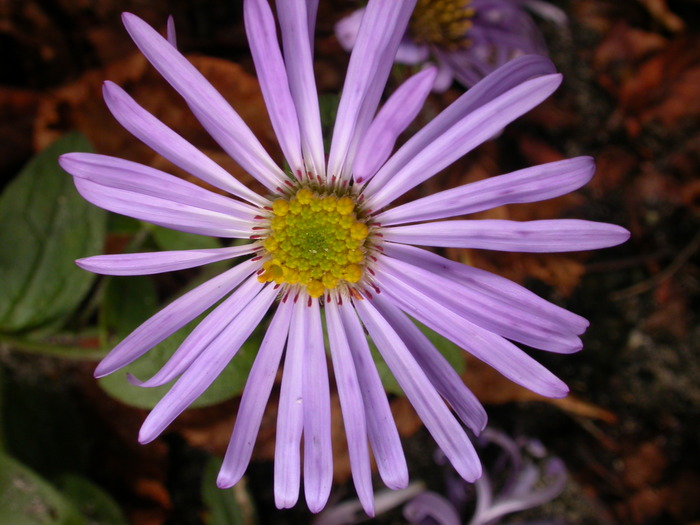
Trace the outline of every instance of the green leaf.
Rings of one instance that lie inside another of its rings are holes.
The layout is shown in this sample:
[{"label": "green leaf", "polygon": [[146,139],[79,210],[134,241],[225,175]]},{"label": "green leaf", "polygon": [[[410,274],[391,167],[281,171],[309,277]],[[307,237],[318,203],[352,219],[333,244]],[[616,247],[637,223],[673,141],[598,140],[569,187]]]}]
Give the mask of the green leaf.
[{"label": "green leaf", "polygon": [[31,470],[10,457],[0,452],[0,523],[11,525],[85,525],[85,521],[75,507],[51,485]]},{"label": "green leaf", "polygon": [[[465,360],[464,351],[458,346],[415,320],[412,320],[416,325],[446,359],[458,374],[462,374],[465,368]],[[405,395],[395,378],[381,356],[372,340],[368,337],[369,344],[375,364],[384,388],[388,393],[401,396]]]},{"label": "green leaf", "polygon": [[71,177],[57,166],[57,159],[60,154],[73,151],[90,151],[90,145],[84,137],[78,134],[69,134],[50,146],[29,163],[14,181],[10,183],[0,198],[0,311],[0,332],[13,333],[52,325],[52,329],[60,328],[60,323],[75,310],[87,293],[95,276],[78,268],[73,260],[100,252],[104,243],[106,212],[88,203],[76,191]]},{"label": "green leaf", "polygon": [[257,521],[252,503],[252,499],[247,491],[243,480],[231,489],[219,489],[216,484],[216,478],[223,462],[218,458],[211,458],[206,466],[202,482],[202,499],[207,510],[204,521],[208,525],[254,525]]},{"label": "green leaf", "polygon": [[61,478],[58,484],[65,497],[72,501],[89,525],[129,525],[118,505],[106,492],[83,477],[71,474],[67,474]]},{"label": "green leaf", "polygon": [[220,248],[221,244],[220,240],[216,238],[177,231],[157,226],[151,227],[151,234],[157,246],[163,250],[183,250]]}]

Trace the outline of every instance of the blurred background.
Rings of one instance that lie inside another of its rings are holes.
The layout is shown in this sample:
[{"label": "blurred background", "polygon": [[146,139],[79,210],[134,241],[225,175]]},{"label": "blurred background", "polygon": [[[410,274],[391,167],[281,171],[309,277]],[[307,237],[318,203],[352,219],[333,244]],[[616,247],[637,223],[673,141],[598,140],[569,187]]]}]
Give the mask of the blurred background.
[{"label": "blurred background", "polygon": [[[96,361],[165,302],[220,270],[220,266],[144,278],[96,278],[73,265],[76,257],[133,250],[217,247],[220,241],[170,232],[102,212],[81,200],[54,161],[64,151],[89,150],[130,159],[185,176],[120,128],[101,101],[101,85],[108,78],[125,88],[136,100],[246,183],[254,182],[216,147],[178,97],[138,52],[120,23],[120,12],[132,11],[163,32],[168,15],[174,16],[180,48],[237,110],[276,159],[282,161],[258,87],[243,28],[240,0],[0,0],[0,333],[0,524],[210,525],[312,523],[303,501],[290,511],[274,510],[272,486],[276,392],[272,396],[246,481],[228,492],[215,489],[217,459],[225,450],[236,413],[239,394],[256,350],[254,340],[213,387],[152,445],[137,444],[138,427],[163,390],[142,391],[127,384],[123,372],[98,382],[92,375]],[[518,440],[534,439],[565,464],[569,476],[562,494],[551,502],[498,523],[641,524],[700,524],[700,292],[700,0],[553,0],[570,18],[566,27],[536,18],[555,64],[565,77],[561,88],[546,102],[415,191],[422,194],[533,165],[579,155],[597,158],[597,175],[585,189],[544,203],[503,207],[477,217],[529,219],[573,217],[623,224],[633,235],[625,245],[593,253],[542,255],[453,250],[449,256],[505,276],[591,320],[583,352],[570,356],[536,354],[538,359],[571,385],[571,397],[550,401],[528,392],[460,352],[450,357],[489,412],[490,426]],[[332,32],[335,23],[358,7],[352,0],[321,0],[316,33],[316,77],[326,124],[331,123],[349,59]],[[444,495],[451,484],[433,444],[406,400],[387,383],[414,482]],[[338,403],[334,393],[335,483],[328,508],[354,498]],[[432,95],[406,136],[416,131],[465,90],[456,83],[444,93]],[[179,340],[169,340],[131,370],[146,376],[175,348]],[[407,523],[398,502],[371,523]],[[390,78],[390,92],[412,72],[398,65]],[[473,497],[462,511],[461,522],[468,523]]]}]

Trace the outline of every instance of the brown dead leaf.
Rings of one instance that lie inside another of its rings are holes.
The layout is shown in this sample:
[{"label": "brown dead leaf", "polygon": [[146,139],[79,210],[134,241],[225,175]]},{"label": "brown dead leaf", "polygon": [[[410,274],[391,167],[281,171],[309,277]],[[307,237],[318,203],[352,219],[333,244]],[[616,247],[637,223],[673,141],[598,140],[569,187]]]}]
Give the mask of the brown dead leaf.
[{"label": "brown dead leaf", "polygon": [[682,19],[673,13],[668,7],[666,0],[639,0],[647,9],[653,17],[668,29],[669,31],[677,33],[683,31],[685,28],[685,24]]},{"label": "brown dead leaf", "polygon": [[601,420],[607,423],[615,423],[617,419],[616,415],[609,411],[571,395],[561,399],[555,399],[544,397],[514,383],[489,366],[477,359],[469,357],[467,367],[463,377],[465,382],[480,401],[486,404],[500,404],[518,402],[530,402],[534,401],[543,402],[554,405],[570,414],[584,418]]},{"label": "brown dead leaf", "polygon": [[30,90],[15,89],[0,86],[0,174],[6,173],[12,176],[33,152],[32,141],[32,125],[38,105],[39,97],[38,93]]}]

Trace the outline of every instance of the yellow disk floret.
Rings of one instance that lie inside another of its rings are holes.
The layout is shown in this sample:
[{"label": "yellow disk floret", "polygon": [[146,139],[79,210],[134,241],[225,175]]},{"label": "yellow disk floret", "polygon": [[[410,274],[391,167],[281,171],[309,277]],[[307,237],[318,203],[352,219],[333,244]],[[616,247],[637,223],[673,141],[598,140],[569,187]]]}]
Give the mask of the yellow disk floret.
[{"label": "yellow disk floret", "polygon": [[331,290],[344,283],[358,283],[363,275],[367,240],[369,235],[369,228],[357,215],[355,200],[351,196],[320,195],[307,188],[301,188],[290,199],[279,199],[273,202],[268,234],[262,244],[269,258],[263,265],[263,272],[257,277],[260,282],[274,282],[278,284],[298,284],[306,288],[307,293],[314,298],[322,296],[326,290]]},{"label": "yellow disk floret", "polygon": [[475,12],[474,8],[468,6],[472,0],[418,0],[410,21],[410,31],[412,39],[416,42],[422,44],[432,44],[451,51],[470,46],[470,41],[467,33],[472,25],[472,19]]}]

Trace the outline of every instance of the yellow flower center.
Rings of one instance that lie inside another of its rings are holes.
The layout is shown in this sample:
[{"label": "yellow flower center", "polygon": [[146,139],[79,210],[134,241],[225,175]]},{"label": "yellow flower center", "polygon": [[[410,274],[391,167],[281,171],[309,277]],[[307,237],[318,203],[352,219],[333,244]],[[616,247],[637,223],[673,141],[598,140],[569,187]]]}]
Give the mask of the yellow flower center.
[{"label": "yellow flower center", "polygon": [[470,43],[467,34],[472,25],[472,19],[475,12],[474,8],[468,6],[472,0],[418,0],[411,18],[409,29],[412,39],[416,42],[422,44],[432,44],[450,51],[468,47]]},{"label": "yellow flower center", "polygon": [[264,272],[257,276],[260,283],[273,281],[279,284],[297,284],[305,287],[309,295],[314,298],[322,296],[326,290],[331,290],[344,283],[356,283],[364,276],[366,244],[370,231],[366,223],[359,219],[356,202],[352,197],[318,194],[307,188],[301,188],[290,199],[279,199],[273,202],[268,234],[262,244],[269,258],[263,265]]}]

